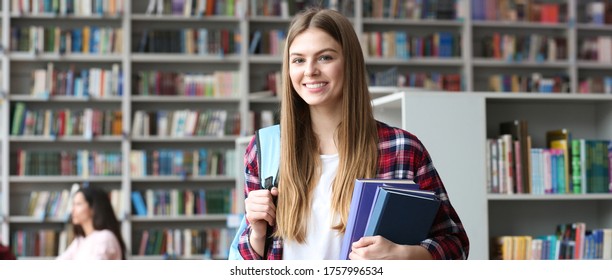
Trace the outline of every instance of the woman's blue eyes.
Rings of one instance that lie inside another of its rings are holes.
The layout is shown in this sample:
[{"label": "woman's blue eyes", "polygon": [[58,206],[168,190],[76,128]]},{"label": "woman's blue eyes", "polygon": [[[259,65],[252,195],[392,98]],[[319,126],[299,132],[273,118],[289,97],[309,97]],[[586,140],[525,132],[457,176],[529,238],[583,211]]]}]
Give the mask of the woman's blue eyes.
[{"label": "woman's blue eyes", "polygon": [[[328,55],[323,55],[318,58],[319,61],[328,61],[333,59],[332,56]],[[296,58],[292,60],[292,63],[301,63],[305,62],[305,59],[301,58]]]}]

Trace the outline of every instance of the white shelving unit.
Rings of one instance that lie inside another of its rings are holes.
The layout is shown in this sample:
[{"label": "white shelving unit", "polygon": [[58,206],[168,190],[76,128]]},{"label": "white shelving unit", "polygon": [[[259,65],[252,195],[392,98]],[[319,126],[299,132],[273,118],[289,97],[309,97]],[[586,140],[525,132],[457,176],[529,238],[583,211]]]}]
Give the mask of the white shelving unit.
[{"label": "white shelving unit", "polygon": [[[148,1],[126,1],[122,16],[89,16],[19,15],[10,13],[11,0],[1,0],[1,44],[5,51],[0,54],[1,69],[0,98],[0,242],[8,244],[13,230],[29,228],[63,229],[62,221],[38,221],[22,218],[17,201],[23,204],[27,192],[43,188],[53,190],[67,189],[74,182],[121,190],[124,210],[121,216],[123,237],[129,249],[128,256],[133,257],[139,241],[138,232],[146,228],[173,227],[224,227],[236,220],[233,215],[186,218],[146,218],[131,216],[131,190],[164,189],[171,185],[185,190],[213,186],[236,188],[240,198],[243,192],[241,159],[237,163],[237,178],[225,176],[131,178],[129,160],[122,161],[122,176],[85,178],[21,177],[14,175],[16,151],[21,148],[74,149],[78,147],[119,150],[126,160],[132,150],[186,147],[235,148],[239,158],[248,141],[239,136],[178,138],[164,137],[131,137],[132,118],[135,110],[222,109],[240,112],[243,131],[247,127],[249,111],[279,110],[279,97],[251,98],[249,94],[263,90],[267,73],[280,70],[282,59],[280,54],[249,54],[250,33],[255,30],[286,29],[291,18],[242,14],[236,17],[218,16],[190,17],[167,15],[149,15],[145,13]],[[487,259],[489,237],[501,234],[551,232],[550,226],[563,217],[573,218],[592,217],[594,225],[608,225],[612,219],[609,196],[560,197],[496,196],[486,195],[484,155],[485,139],[496,131],[499,122],[519,118],[528,120],[535,146],[542,146],[544,131],[559,127],[568,127],[577,137],[612,137],[612,95],[594,94],[576,94],[580,80],[587,76],[612,76],[612,69],[607,64],[577,59],[579,41],[587,36],[612,34],[612,25],[597,26],[585,23],[585,3],[593,1],[557,0],[568,5],[568,22],[543,25],[537,23],[474,21],[469,14],[458,20],[416,20],[368,18],[363,16],[367,1],[354,1],[354,14],[350,19],[358,33],[395,30],[417,35],[446,31],[461,36],[461,54],[452,58],[417,58],[403,59],[366,57],[368,72],[379,72],[395,67],[402,73],[413,71],[462,74],[462,93],[441,93],[394,87],[371,87],[372,97],[381,97],[400,90],[407,93],[377,101],[376,115],[389,124],[405,128],[419,137],[428,149],[470,237],[472,259]],[[24,102],[34,108],[79,108],[88,107],[122,110],[123,136],[98,137],[91,139],[79,137],[30,137],[10,135],[12,111],[15,102]],[[10,52],[11,26],[39,25],[71,27],[85,24],[123,28],[123,52],[119,54],[97,55],[65,55]],[[123,96],[102,99],[57,97],[43,98],[29,96],[32,70],[45,67],[47,62],[65,66],[75,64],[85,67],[119,65],[123,73]],[[140,71],[156,69],[187,72],[238,71],[241,88],[237,97],[226,98],[154,97],[137,96],[132,90],[133,76]],[[145,28],[174,29],[187,27],[233,28],[241,32],[240,53],[224,55],[194,55],[137,53],[133,50]],[[480,43],[481,38],[496,31],[517,34],[533,33],[567,37],[568,59],[554,62],[509,62],[483,58]],[[570,81],[570,94],[502,93],[489,93],[488,76],[492,74],[530,74],[534,72],[546,74],[565,73]],[[472,0],[458,0],[457,11],[471,11]],[[240,1],[244,12],[251,1]],[[565,213],[571,207],[578,209],[572,214]],[[143,259],[158,258],[162,256],[148,256]]]},{"label": "white shelving unit", "polygon": [[592,139],[612,139],[612,95],[544,95],[522,94],[474,93],[455,94],[439,92],[425,93],[398,93],[374,100],[375,113],[378,118],[412,132],[425,144],[444,183],[453,204],[464,224],[470,240],[470,259],[489,259],[489,240],[493,237],[504,235],[529,235],[536,236],[554,233],[556,225],[581,221],[586,223],[588,229],[612,227],[612,194],[559,195],[501,194],[488,194],[486,189],[485,138],[498,136],[499,123],[516,119],[527,120],[534,147],[545,147],[545,131],[560,128],[568,128],[574,137]]},{"label": "white shelving unit", "polygon": [[8,1],[0,1],[0,12],[2,16],[1,23],[1,31],[0,45],[2,49],[0,56],[0,242],[4,245],[8,245],[9,228],[8,224],[9,204],[9,186],[7,178],[9,173],[9,161],[7,156],[9,149],[8,143],[9,121],[9,105],[8,98],[9,88],[7,82],[10,76],[9,71],[9,60],[6,54],[6,49],[8,45],[10,33],[6,32],[5,26],[9,26],[9,19],[7,5]]},{"label": "white shelving unit", "polygon": [[[135,110],[223,109],[241,112],[243,128],[247,109],[246,87],[238,92],[237,97],[211,98],[172,96],[139,96],[132,92],[132,78],[138,71],[153,70],[204,73],[211,73],[216,70],[236,71],[240,73],[240,84],[246,84],[246,49],[234,54],[208,56],[158,53],[137,53],[134,48],[136,36],[145,28],[176,29],[190,27],[233,28],[247,35],[244,17],[222,16],[191,17],[167,15],[145,15],[147,1],[124,1],[123,14],[119,16],[98,16],[17,15],[10,12],[11,0],[2,0],[2,45],[5,51],[2,55],[2,81],[2,92],[8,95],[1,95],[0,120],[0,161],[0,194],[0,242],[8,244],[14,231],[22,229],[63,229],[66,219],[37,219],[23,215],[23,205],[27,205],[29,192],[37,190],[54,190],[69,189],[72,183],[96,185],[107,190],[121,189],[123,211],[118,217],[122,224],[122,234],[128,250],[128,258],[140,258],[136,255],[140,242],[140,231],[144,229],[225,227],[230,214],[217,214],[188,216],[163,216],[145,217],[132,215],[130,194],[133,190],[178,188],[184,190],[216,188],[234,189],[236,180],[235,176],[172,176],[132,178],[130,172],[129,154],[134,149],[185,148],[233,148],[237,136],[200,136],[188,138],[162,137],[131,137],[132,116]],[[11,106],[17,102],[25,102],[28,107],[57,109],[67,107],[73,109],[87,107],[122,110],[123,135],[95,137],[91,139],[77,136],[55,137],[27,136],[10,136]],[[122,45],[123,53],[102,55],[78,54],[61,55],[50,53],[24,53],[8,51],[12,26],[55,25],[67,28],[74,28],[85,24],[123,29]],[[39,148],[52,149],[71,149],[75,147],[91,149],[111,149],[120,151],[123,157],[121,176],[104,176],[83,178],[76,176],[15,176],[15,154],[18,149]],[[95,98],[53,97],[33,97],[28,94],[32,80],[30,76],[33,69],[44,68],[49,61],[62,67],[73,64],[85,67],[119,65],[123,73],[123,96],[100,99]],[[148,256],[144,258],[162,259],[162,256]],[[201,254],[188,258],[201,259]]]}]

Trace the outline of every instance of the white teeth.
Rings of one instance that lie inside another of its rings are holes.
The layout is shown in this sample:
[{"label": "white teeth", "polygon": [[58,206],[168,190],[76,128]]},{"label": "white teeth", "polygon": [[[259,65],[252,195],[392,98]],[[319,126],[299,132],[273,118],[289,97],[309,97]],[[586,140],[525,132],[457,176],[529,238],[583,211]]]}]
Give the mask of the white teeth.
[{"label": "white teeth", "polygon": [[312,89],[323,87],[323,86],[327,84],[325,83],[319,83],[315,84],[305,84],[306,87]]}]

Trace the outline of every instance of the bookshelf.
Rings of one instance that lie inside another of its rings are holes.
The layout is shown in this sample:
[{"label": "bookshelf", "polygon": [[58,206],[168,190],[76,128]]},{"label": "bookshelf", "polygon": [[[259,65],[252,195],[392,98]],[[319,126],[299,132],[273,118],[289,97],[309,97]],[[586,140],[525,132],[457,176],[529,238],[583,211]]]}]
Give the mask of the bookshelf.
[{"label": "bookshelf", "polygon": [[575,138],[598,139],[612,139],[612,96],[591,94],[551,95],[537,95],[525,93],[507,95],[492,92],[451,94],[444,92],[400,92],[373,100],[377,118],[415,133],[425,144],[447,189],[452,202],[463,222],[470,238],[470,259],[489,259],[490,241],[493,237],[528,235],[535,237],[554,233],[557,225],[585,221],[587,229],[612,228],[612,193],[562,194],[490,194],[487,190],[485,139],[499,136],[499,123],[516,119],[527,119],[533,147],[546,147],[545,140],[546,131],[562,127],[569,129]]},{"label": "bookshelf", "polygon": [[[65,228],[66,218],[32,217],[22,205],[28,205],[31,192],[69,190],[73,183],[101,187],[108,191],[120,191],[115,203],[117,213],[122,225],[122,234],[128,249],[128,259],[184,258],[189,259],[224,258],[223,241],[233,234],[224,228],[232,211],[228,206],[219,213],[185,215],[180,209],[178,214],[136,215],[132,210],[131,192],[176,195],[169,190],[176,190],[179,194],[205,192],[212,196],[213,190],[227,190],[226,198],[235,187],[236,175],[232,168],[213,174],[202,171],[196,174],[183,171],[154,175],[153,169],[144,174],[132,174],[133,161],[130,156],[138,150],[151,155],[156,151],[166,152],[166,162],[173,155],[191,155],[190,151],[201,150],[230,152],[241,131],[224,133],[224,123],[219,123],[220,128],[196,135],[178,131],[166,134],[147,132],[134,133],[134,117],[138,111],[149,112],[162,111],[173,116],[186,110],[193,114],[217,116],[211,110],[240,113],[247,109],[243,89],[232,87],[229,96],[218,96],[221,88],[210,90],[218,95],[206,96],[194,96],[181,87],[172,97],[154,87],[150,92],[138,87],[138,80],[144,75],[174,74],[181,77],[184,85],[195,88],[193,80],[198,80],[198,86],[206,87],[200,80],[212,78],[216,71],[234,72],[233,84],[243,84],[246,65],[238,41],[233,52],[220,53],[205,49],[208,54],[196,53],[177,53],[175,49],[163,49],[172,46],[161,44],[159,39],[166,41],[189,28],[200,30],[206,29],[218,36],[225,27],[240,34],[245,27],[238,11],[233,15],[180,16],[163,13],[146,14],[148,1],[100,1],[109,10],[114,2],[117,13],[111,11],[91,14],[18,13],[11,9],[2,9],[2,46],[10,46],[12,27],[46,26],[57,27],[63,32],[71,32],[73,43],[78,40],[74,26],[90,26],[92,35],[94,26],[100,29],[99,53],[78,52],[44,46],[41,51],[15,49],[2,53],[3,72],[3,92],[11,93],[2,99],[1,143],[2,199],[0,204],[2,216],[2,243],[9,243],[17,231],[51,230],[57,233]],[[104,130],[100,133],[75,131],[71,134],[58,132],[12,133],[10,120],[19,106],[30,112],[46,111],[66,113],[76,118],[86,118],[87,113],[80,112],[85,109],[104,116],[99,120]],[[107,162],[91,170],[99,173],[85,174],[80,171],[65,176],[46,170],[24,171],[17,167],[18,151],[110,151],[115,153],[101,155],[98,160]],[[206,233],[217,249],[209,254],[193,254],[186,251],[186,247],[178,246],[174,252],[165,256],[153,250],[145,256],[139,255],[144,231],[161,240],[162,233],[187,237],[188,229],[194,243]],[[57,89],[57,94],[30,94],[31,85],[36,83],[31,75],[38,69],[78,76],[88,70],[90,95],[78,94],[76,78],[74,96]],[[143,35],[148,30],[158,38],[146,37],[148,45],[141,49]],[[95,95],[93,86],[101,84],[101,77],[111,78]],[[99,1],[68,1],[75,5],[88,5]],[[233,164],[234,154],[222,155],[228,165]],[[105,69],[111,75],[90,78]],[[228,122],[245,121],[228,114]],[[2,7],[10,7],[11,1],[3,1]],[[81,35],[85,36],[85,29],[79,29]],[[30,256],[26,258],[46,258]]]},{"label": "bookshelf", "polygon": [[[139,256],[143,231],[148,230],[225,228],[236,219],[231,213],[187,216],[140,216],[133,213],[131,193],[166,190],[235,189],[239,198],[243,191],[239,167],[231,174],[195,176],[180,172],[164,176],[133,176],[129,156],[135,151],[151,152],[165,150],[191,151],[203,148],[223,151],[242,150],[255,125],[273,121],[279,109],[280,98],[272,93],[277,82],[272,78],[281,65],[280,46],[283,36],[297,2],[307,5],[314,1],[237,1],[232,15],[192,15],[161,13],[154,9],[148,13],[149,1],[116,1],[123,4],[123,12],[116,14],[66,15],[13,13],[10,0],[1,0],[0,5],[2,16],[2,36],[0,110],[0,240],[8,244],[14,231],[24,229],[64,229],[65,220],[30,220],[19,205],[28,201],[29,192],[39,190],[57,191],[70,188],[73,183],[96,185],[108,190],[120,190],[122,232],[130,258],[155,259],[164,258],[159,254]],[[552,213],[533,218],[526,212],[511,211],[523,208],[541,212],[549,207],[562,213],[570,206],[579,208],[571,218],[592,217],[595,225],[607,226],[612,217],[608,196],[550,197],[487,195],[486,190],[484,156],[485,139],[492,134],[498,122],[527,117],[535,144],[540,145],[545,131],[563,126],[583,137],[612,137],[611,99],[600,82],[611,76],[610,62],[589,59],[580,55],[583,42],[599,36],[612,36],[612,26],[592,23],[586,11],[590,1],[567,0],[532,2],[560,3],[566,19],[544,25],[538,22],[512,21],[487,18],[479,0],[458,0],[456,8],[457,19],[445,19],[446,11],[421,10],[432,15],[428,19],[413,19],[376,5],[377,1],[335,1],[349,17],[361,38],[365,50],[373,97],[382,97],[392,92],[405,91],[403,102],[427,106],[409,106],[400,117],[392,96],[377,115],[392,124],[406,128],[421,138],[430,151],[456,207],[466,225],[471,242],[470,259],[486,259],[489,255],[489,237],[523,231],[535,234],[555,223],[558,217]],[[33,136],[11,135],[14,110],[20,102],[29,110],[68,110],[76,112],[84,108],[121,113],[119,133],[96,136]],[[118,34],[120,51],[109,51],[103,54],[11,51],[11,27],[50,26],[68,30],[84,25],[121,30]],[[118,152],[123,160],[116,163],[121,175],[103,176],[16,176],[17,151],[37,149],[49,151],[106,150]],[[31,95],[32,73],[39,69],[47,69],[51,65],[58,71],[99,69],[110,71],[119,68],[121,94],[99,97],[78,97]],[[240,114],[240,131],[218,135],[135,133],[134,121],[138,111],[176,113],[183,110],[203,114],[214,109]],[[198,79],[214,76],[216,71],[229,72],[236,85],[229,96],[156,95],[154,88],[146,95],[139,82],[152,75]],[[519,39],[531,34],[559,38],[555,59],[538,60],[491,58],[484,43],[497,33]],[[491,75],[530,77],[537,72],[544,78],[562,77],[567,94],[497,93],[490,87]],[[191,28],[198,32],[205,29],[211,34],[220,29],[235,33],[233,48],[224,45],[183,54],[162,43]],[[372,37],[401,46],[402,33],[411,36],[411,54],[375,48]],[[417,44],[425,44],[429,38],[446,41],[444,55],[417,52]],[[430,130],[432,126],[413,122],[425,116],[435,115],[431,122],[444,129]],[[253,37],[258,30],[268,40],[252,47]],[[211,256],[185,254],[184,258],[206,258]],[[254,12],[245,6],[251,3],[261,5]],[[469,148],[458,150],[447,139]],[[240,166],[241,154],[237,152],[233,164]],[[503,223],[507,218],[514,227],[509,228]],[[457,169],[456,162],[468,162]],[[221,54],[217,48],[229,48]],[[264,15],[264,2],[269,5]],[[396,83],[401,75],[404,83]],[[595,81],[587,77],[602,78]],[[438,0],[440,6],[447,2]]]}]

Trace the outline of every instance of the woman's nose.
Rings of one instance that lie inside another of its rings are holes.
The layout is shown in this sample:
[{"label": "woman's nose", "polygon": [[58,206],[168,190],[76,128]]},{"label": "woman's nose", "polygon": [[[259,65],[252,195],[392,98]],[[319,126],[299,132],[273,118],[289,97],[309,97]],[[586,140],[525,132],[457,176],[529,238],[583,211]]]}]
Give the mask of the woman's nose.
[{"label": "woman's nose", "polygon": [[308,77],[314,76],[318,74],[318,70],[315,63],[314,62],[311,62],[307,63],[305,68],[304,75]]}]

